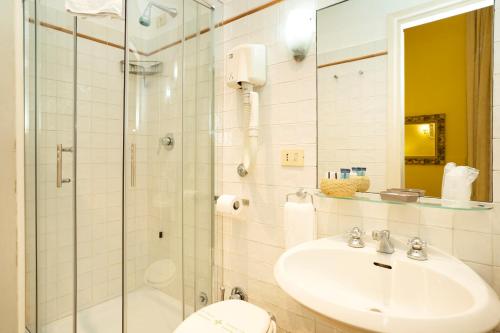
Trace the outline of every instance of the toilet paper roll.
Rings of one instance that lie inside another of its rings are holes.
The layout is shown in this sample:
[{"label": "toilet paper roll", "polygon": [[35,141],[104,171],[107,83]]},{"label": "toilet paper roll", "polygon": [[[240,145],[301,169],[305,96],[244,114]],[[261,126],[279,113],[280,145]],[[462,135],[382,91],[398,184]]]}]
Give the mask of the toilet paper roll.
[{"label": "toilet paper roll", "polygon": [[222,195],[217,199],[216,210],[221,213],[225,214],[236,215],[240,214],[243,205],[240,199],[234,195],[229,195],[225,194],[227,195]]}]

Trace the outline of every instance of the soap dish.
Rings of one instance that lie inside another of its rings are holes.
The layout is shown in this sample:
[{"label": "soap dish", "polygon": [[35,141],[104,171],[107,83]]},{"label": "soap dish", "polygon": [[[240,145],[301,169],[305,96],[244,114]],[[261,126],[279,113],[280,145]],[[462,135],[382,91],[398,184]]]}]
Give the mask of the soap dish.
[{"label": "soap dish", "polygon": [[404,193],[411,193],[418,194],[419,197],[424,197],[425,195],[425,190],[421,189],[415,189],[395,188],[391,188],[386,190],[389,192]]},{"label": "soap dish", "polygon": [[417,202],[420,196],[418,192],[414,192],[406,191],[407,192],[399,191],[394,191],[389,190],[380,192],[381,200],[391,201],[410,202]]}]

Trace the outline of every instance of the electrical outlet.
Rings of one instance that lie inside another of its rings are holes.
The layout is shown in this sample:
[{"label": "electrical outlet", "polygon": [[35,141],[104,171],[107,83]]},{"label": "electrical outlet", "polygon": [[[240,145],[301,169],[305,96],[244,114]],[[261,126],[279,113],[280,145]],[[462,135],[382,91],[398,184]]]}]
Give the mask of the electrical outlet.
[{"label": "electrical outlet", "polygon": [[284,166],[304,166],[304,150],[302,149],[283,149],[281,152],[281,165]]}]

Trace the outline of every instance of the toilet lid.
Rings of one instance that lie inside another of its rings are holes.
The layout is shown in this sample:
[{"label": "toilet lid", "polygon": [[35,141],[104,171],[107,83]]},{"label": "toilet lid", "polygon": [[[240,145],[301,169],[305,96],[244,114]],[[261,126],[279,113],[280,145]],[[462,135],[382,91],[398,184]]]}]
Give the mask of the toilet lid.
[{"label": "toilet lid", "polygon": [[267,333],[270,325],[270,316],[266,311],[250,303],[239,300],[228,300],[207,306],[191,315],[173,332],[176,333],[234,333]]},{"label": "toilet lid", "polygon": [[147,269],[145,273],[145,280],[146,284],[151,284],[155,285],[164,284],[170,281],[175,275],[176,271],[176,267],[173,261],[169,259],[162,259],[164,260],[159,260],[151,264]]}]

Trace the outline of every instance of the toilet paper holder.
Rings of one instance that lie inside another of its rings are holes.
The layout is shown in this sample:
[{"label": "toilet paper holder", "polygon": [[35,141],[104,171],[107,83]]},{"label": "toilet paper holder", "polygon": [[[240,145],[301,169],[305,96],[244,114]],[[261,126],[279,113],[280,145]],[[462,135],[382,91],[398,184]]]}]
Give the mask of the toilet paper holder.
[{"label": "toilet paper holder", "polygon": [[305,188],[300,188],[294,193],[290,193],[286,194],[286,202],[289,202],[289,198],[293,195],[303,200],[307,198],[309,195],[310,200],[314,207],[314,196],[310,193],[309,193],[303,189]]},{"label": "toilet paper holder", "polygon": [[[242,198],[241,201],[242,205],[245,206],[249,206],[250,204],[250,203],[249,199],[246,199]],[[217,201],[220,196],[216,195],[214,197],[214,201],[217,202]]]}]

